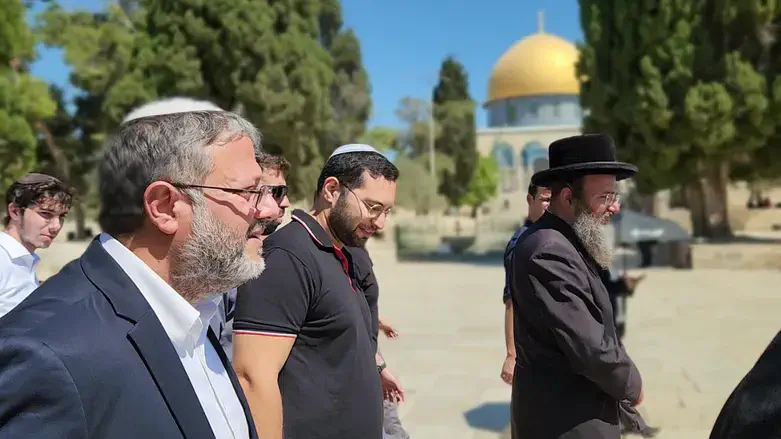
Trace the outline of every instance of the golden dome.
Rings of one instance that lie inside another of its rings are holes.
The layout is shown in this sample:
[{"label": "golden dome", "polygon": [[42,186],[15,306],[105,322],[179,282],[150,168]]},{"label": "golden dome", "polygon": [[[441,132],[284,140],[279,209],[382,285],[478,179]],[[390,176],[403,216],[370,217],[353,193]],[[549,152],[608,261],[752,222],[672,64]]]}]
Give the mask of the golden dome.
[{"label": "golden dome", "polygon": [[522,39],[516,43],[500,57],[494,67],[489,81],[488,102],[508,98],[549,94],[579,95],[580,87],[576,75],[576,63],[580,54],[575,45],[559,37],[544,33],[538,33]]}]

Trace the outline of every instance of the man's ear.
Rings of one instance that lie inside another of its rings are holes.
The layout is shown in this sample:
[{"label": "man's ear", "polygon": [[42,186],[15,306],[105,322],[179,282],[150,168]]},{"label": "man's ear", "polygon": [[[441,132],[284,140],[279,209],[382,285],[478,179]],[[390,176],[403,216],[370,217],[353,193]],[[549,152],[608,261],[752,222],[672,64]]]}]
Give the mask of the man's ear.
[{"label": "man's ear", "polygon": [[533,204],[534,198],[529,194],[527,194],[526,199],[528,204],[531,205]]},{"label": "man's ear", "polygon": [[341,195],[341,185],[338,179],[334,177],[326,177],[323,188],[323,195],[326,201],[330,203],[333,207],[335,205]]},{"label": "man's ear", "polygon": [[570,187],[566,187],[561,191],[561,195],[570,205],[574,203],[573,191]]},{"label": "man's ear", "polygon": [[20,208],[20,207],[13,203],[9,203],[7,207],[8,216],[13,220],[17,220],[21,218],[23,214],[23,209]]},{"label": "man's ear", "polygon": [[144,192],[144,207],[147,218],[155,227],[163,233],[169,235],[175,234],[179,227],[179,218],[174,209],[176,201],[182,199],[181,193],[169,183],[160,181],[156,181],[149,185]]}]

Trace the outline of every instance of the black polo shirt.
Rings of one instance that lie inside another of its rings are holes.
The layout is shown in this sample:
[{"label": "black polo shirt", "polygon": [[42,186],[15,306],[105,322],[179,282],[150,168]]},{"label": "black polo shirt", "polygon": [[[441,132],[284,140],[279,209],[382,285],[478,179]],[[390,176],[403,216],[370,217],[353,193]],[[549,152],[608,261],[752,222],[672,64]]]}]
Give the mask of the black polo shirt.
[{"label": "black polo shirt", "polygon": [[358,284],[363,291],[370,311],[371,323],[370,327],[371,331],[373,345],[373,349],[377,351],[377,341],[379,329],[378,301],[379,297],[379,287],[373,269],[373,263],[367,250],[362,247],[348,247],[349,252],[352,257],[353,265]]},{"label": "black polo shirt", "polygon": [[255,334],[262,336],[296,337],[292,350],[279,376],[279,383],[283,404],[284,434],[286,439],[380,439],[382,435],[382,394],[372,339],[371,313],[349,250],[335,248],[326,232],[313,217],[301,210],[294,210],[290,223],[267,238],[263,243],[266,268],[260,277],[238,289],[233,331],[237,334]]}]

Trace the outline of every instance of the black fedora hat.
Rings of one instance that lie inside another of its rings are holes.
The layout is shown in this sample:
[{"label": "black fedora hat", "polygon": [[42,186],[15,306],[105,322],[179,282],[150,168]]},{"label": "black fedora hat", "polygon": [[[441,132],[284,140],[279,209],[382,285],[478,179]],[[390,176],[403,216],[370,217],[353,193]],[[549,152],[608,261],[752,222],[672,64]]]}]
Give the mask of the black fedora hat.
[{"label": "black fedora hat", "polygon": [[549,168],[538,172],[533,175],[531,181],[535,186],[549,186],[552,182],[570,179],[585,175],[601,174],[615,175],[617,180],[622,180],[634,176],[638,170],[636,166],[626,163],[616,161],[615,145],[613,140],[610,136],[603,134],[584,134],[556,140],[549,147]]}]

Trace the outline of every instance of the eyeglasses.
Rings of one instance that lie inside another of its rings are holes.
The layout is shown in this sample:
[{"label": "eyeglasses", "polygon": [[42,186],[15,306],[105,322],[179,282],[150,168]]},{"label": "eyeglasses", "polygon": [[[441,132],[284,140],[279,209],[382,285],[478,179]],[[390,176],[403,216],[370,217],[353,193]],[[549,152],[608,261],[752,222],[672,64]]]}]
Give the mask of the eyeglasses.
[{"label": "eyeglasses", "polygon": [[342,186],[352,193],[368,210],[368,216],[372,219],[378,219],[381,215],[385,214],[386,216],[389,215],[392,210],[392,207],[385,208],[382,204],[371,204],[365,201],[354,192],[351,188],[346,185],[342,184]]},{"label": "eyeglasses", "polygon": [[[241,189],[230,188],[200,185],[184,184],[172,183],[173,186],[182,189],[210,189],[219,190],[228,193],[242,196],[244,198],[256,209],[260,200],[266,195],[270,194],[278,204],[287,194],[288,188],[284,185],[271,186],[267,185],[260,185],[257,190]],[[255,198],[253,203],[252,199],[254,196]]]},{"label": "eyeglasses", "polygon": [[[610,207],[617,203],[619,203],[622,195],[618,192],[609,192],[604,194],[593,197],[606,207]],[[570,188],[575,198],[579,197],[579,194],[575,192],[573,186],[568,184],[566,187]]]},{"label": "eyeglasses", "polygon": [[612,206],[620,201],[621,194],[616,192],[612,192],[599,196],[598,199],[604,206],[608,207]]}]

